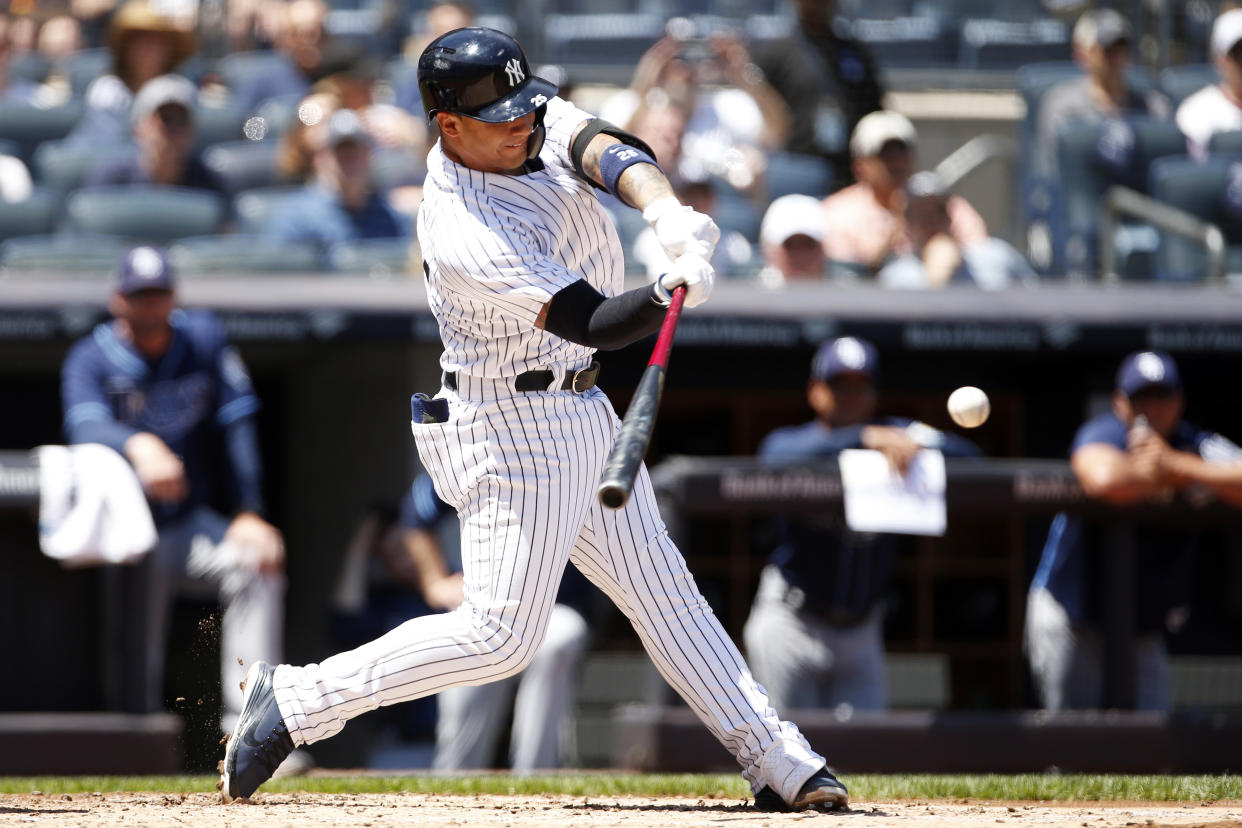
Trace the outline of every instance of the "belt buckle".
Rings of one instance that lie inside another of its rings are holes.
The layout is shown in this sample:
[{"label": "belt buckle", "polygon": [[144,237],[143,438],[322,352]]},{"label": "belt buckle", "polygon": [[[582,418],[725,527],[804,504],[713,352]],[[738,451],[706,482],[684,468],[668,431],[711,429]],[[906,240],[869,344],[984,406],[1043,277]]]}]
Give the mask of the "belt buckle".
[{"label": "belt buckle", "polygon": [[597,376],[599,372],[599,365],[596,361],[592,361],[590,365],[583,369],[579,369],[573,373],[572,378],[571,389],[576,393],[583,393],[593,387]]}]

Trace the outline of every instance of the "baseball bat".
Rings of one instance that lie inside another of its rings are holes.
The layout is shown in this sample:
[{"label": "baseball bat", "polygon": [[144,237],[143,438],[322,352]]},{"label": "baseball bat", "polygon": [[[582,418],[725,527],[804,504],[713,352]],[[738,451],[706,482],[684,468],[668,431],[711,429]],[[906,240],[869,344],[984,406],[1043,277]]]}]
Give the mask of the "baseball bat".
[{"label": "baseball bat", "polygon": [[680,317],[685,297],[686,289],[684,285],[674,289],[650,359],[624,417],[619,431],[603,470],[597,492],[600,502],[608,508],[619,509],[626,503],[631,493],[638,470],[649,444],[662,394],[674,333]]}]

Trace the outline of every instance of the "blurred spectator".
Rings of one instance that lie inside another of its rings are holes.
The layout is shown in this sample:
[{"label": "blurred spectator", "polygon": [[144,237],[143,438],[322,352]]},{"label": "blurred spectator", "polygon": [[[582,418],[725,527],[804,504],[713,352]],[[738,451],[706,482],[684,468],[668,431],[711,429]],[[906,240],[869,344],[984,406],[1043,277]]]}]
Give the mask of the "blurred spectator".
[{"label": "blurred spectator", "polygon": [[[102,443],[129,460],[146,494],[158,533],[158,543],[137,568],[125,568],[141,583],[146,604],[131,607],[133,636],[143,655],[142,698],[132,700],[143,713],[162,710],[166,635],[173,596],[190,585],[214,585],[224,606],[220,644],[224,714],[221,728],[227,734],[240,712],[245,664],[281,657],[285,549],[281,533],[265,519],[255,419],[259,403],[240,355],[227,341],[221,322],[207,311],[176,310],[175,278],[163,252],[145,245],[128,251],[119,263],[117,281],[108,305],[113,318],[73,345],[61,369],[65,432],[71,444]],[[216,511],[227,502],[232,512]]]},{"label": "blurred spectator", "polygon": [[643,120],[647,108],[673,104],[688,114],[677,171],[685,180],[700,180],[713,175],[739,190],[759,195],[765,164],[764,153],[782,147],[788,132],[789,113],[778,93],[761,77],[742,42],[730,34],[718,33],[702,41],[667,36],[658,41],[640,59],[629,87],[610,97],[601,108],[600,117],[631,131]]},{"label": "blurred spectator", "polygon": [[312,96],[299,109],[304,125],[293,134],[302,147],[293,157],[305,158],[309,177],[305,186],[287,199],[270,219],[264,233],[270,237],[286,241],[311,241],[319,245],[326,255],[334,244],[362,239],[407,237],[411,235],[409,222],[392,207],[385,196],[374,189],[371,166],[372,141],[357,113],[347,109],[328,110],[328,96]]},{"label": "blurred spectator", "polygon": [[198,89],[187,79],[177,75],[166,75],[151,80],[140,89],[132,105],[133,136],[137,151],[133,154],[112,159],[89,170],[85,178],[85,186],[148,184],[199,188],[225,194],[224,185],[213,172],[206,168],[195,150],[194,103]]},{"label": "blurred spectator", "polygon": [[1002,289],[1016,282],[1031,283],[1038,277],[1020,253],[1005,241],[991,236],[960,245],[950,233],[949,200],[951,196],[944,180],[936,172],[919,172],[911,177],[906,188],[906,230],[911,246],[911,251],[892,260],[879,271],[878,280],[883,287],[906,289],[941,288],[951,283],[972,285],[986,289]]},{"label": "blurred spectator", "polygon": [[73,93],[67,65],[69,59],[82,49],[85,43],[80,22],[69,14],[57,14],[46,20],[39,28],[36,47],[41,56],[49,61],[49,69],[40,89],[38,104],[46,106],[60,105],[69,99]]},{"label": "blurred spectator", "polygon": [[[883,646],[883,620],[895,562],[903,541],[898,535],[854,532],[840,516],[824,512],[812,515],[781,517],[774,522],[776,546],[760,577],[760,586],[743,632],[749,663],[777,709],[823,708],[844,705],[870,710],[886,708],[887,696]],[[872,343],[853,337],[842,337],[823,343],[814,356],[806,394],[815,419],[801,425],[778,428],[764,439],[758,456],[770,463],[799,463],[836,457],[842,450],[864,448],[882,452],[896,472],[904,474],[920,449],[935,449],[951,456],[979,456],[979,450],[971,442],[904,418],[875,417],[878,356]]]},{"label": "blurred spectator", "polygon": [[[890,256],[908,254],[913,248],[906,223],[906,184],[914,170],[918,137],[913,124],[902,114],[885,110],[868,114],[860,120],[849,142],[856,183],[826,198],[823,203],[825,225],[824,250],[830,260],[876,272]],[[948,235],[962,247],[987,239],[987,227],[978,212],[961,196],[949,195],[945,206],[949,217]]]},{"label": "blurred spectator", "polygon": [[[1175,491],[1212,495],[1242,507],[1242,450],[1223,436],[1196,427],[1181,419],[1185,401],[1177,365],[1167,353],[1148,351],[1129,354],[1119,366],[1111,410],[1087,421],[1075,434],[1070,455],[1072,468],[1087,495],[1118,507],[1171,496]],[[1048,711],[1103,707],[1102,597],[1110,574],[1099,563],[1104,545],[1100,525],[1071,512],[1055,516],[1028,597],[1026,620],[1026,650],[1039,699]],[[1188,616],[1196,536],[1184,528],[1144,523],[1133,532],[1133,648],[1135,703],[1136,709],[1166,711],[1170,708],[1168,660],[1164,636],[1181,628]]]},{"label": "blurred spectator", "polygon": [[1049,89],[1042,98],[1037,119],[1036,167],[1044,176],[1055,173],[1058,134],[1066,125],[1076,122],[1094,122],[1130,114],[1139,114],[1166,121],[1170,114],[1169,101],[1155,90],[1145,92],[1132,85],[1126,75],[1130,60],[1133,35],[1129,21],[1120,12],[1107,8],[1088,10],[1077,20],[1072,33],[1073,56],[1084,72],[1084,77],[1062,82]]},{"label": "blurred spectator", "polygon": [[[407,38],[403,47],[403,53],[411,63],[416,64],[419,57],[430,42],[442,35],[454,30],[474,25],[476,13],[472,4],[459,0],[435,0],[423,12],[421,26]],[[421,102],[417,110],[411,111],[421,111]]]},{"label": "blurred spectator", "polygon": [[273,37],[278,59],[264,66],[264,71],[250,75],[232,91],[231,103],[243,112],[253,113],[264,100],[306,95],[315,81],[356,65],[363,56],[357,48],[331,38],[324,27],[330,8],[323,0],[291,0],[279,8],[283,13],[278,19]]},{"label": "blurred spectator", "polygon": [[[468,3],[455,0],[438,0],[431,4],[423,15],[419,28],[406,39],[403,49],[403,56],[408,66],[414,67],[426,46],[434,39],[453,30],[475,25],[475,13],[473,7]],[[406,82],[394,89],[394,102],[404,110],[420,117],[424,117],[424,108],[415,72],[410,71]],[[547,77],[536,71],[538,77]]]},{"label": "blurred spectator", "polygon": [[760,283],[776,288],[790,281],[823,279],[827,274],[827,260],[823,248],[824,228],[822,201],[811,196],[791,194],[776,198],[769,206],[761,222],[759,238],[764,265],[759,275]]},{"label": "blurred spectator", "polygon": [[[484,686],[455,688],[435,696],[438,716],[434,765],[437,770],[491,769],[496,763],[505,723],[512,717],[509,766],[516,771],[556,768],[562,764],[561,737],[573,709],[579,668],[589,642],[590,585],[574,566],[567,566],[544,640],[532,664],[517,676]],[[359,525],[334,599],[336,628],[348,632],[346,646],[357,646],[412,618],[434,612],[468,611],[469,605],[464,594],[453,509],[439,498],[427,473],[420,473],[402,499],[397,517],[375,510]],[[403,704],[385,715],[411,717],[413,708]],[[406,732],[421,728],[420,723],[401,721]]]},{"label": "blurred spectator", "polygon": [[781,95],[791,113],[791,125],[785,147],[790,152],[819,155],[832,160],[843,185],[850,182],[847,140],[863,115],[882,108],[883,90],[867,47],[835,27],[836,0],[794,0],[799,26],[791,37],[768,42],[754,49],[755,61],[770,83]]},{"label": "blurred spectator", "polygon": [[[751,244],[742,234],[734,230],[724,229],[710,259],[712,265],[719,276],[736,276],[749,275],[753,253]],[[669,271],[674,266],[651,226],[644,226],[635,238],[631,253],[644,267],[648,278],[654,280]],[[675,193],[681,203],[705,215],[713,215],[716,209],[717,197],[710,181],[683,181],[675,186]]]},{"label": "blurred spectator", "polygon": [[12,31],[12,19],[6,14],[0,12],[0,101],[30,104],[35,102],[39,89],[39,85],[24,78],[13,76],[8,69],[13,52]]},{"label": "blurred spectator", "polygon": [[128,141],[131,133],[130,111],[134,96],[148,81],[171,72],[196,50],[196,42],[192,29],[183,21],[160,14],[145,0],[130,0],[113,16],[107,41],[112,55],[112,73],[95,78],[85,92],[85,114],[66,139],[71,144],[94,146]]},{"label": "blurred spectator", "polygon": [[1176,126],[1187,136],[1188,153],[1199,161],[1207,158],[1210,138],[1217,132],[1242,130],[1242,9],[1232,9],[1221,14],[1214,23],[1210,40],[1211,57],[1221,78],[1220,83],[1207,86],[1186,98],[1176,110]]}]

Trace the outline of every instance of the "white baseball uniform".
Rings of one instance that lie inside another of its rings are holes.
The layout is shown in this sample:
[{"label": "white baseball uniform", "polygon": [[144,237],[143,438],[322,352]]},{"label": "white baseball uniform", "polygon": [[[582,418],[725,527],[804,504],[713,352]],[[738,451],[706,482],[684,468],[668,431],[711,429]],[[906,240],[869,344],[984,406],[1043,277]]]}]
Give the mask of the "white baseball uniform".
[{"label": "white baseball uniform", "polygon": [[557,390],[566,372],[588,366],[594,351],[535,327],[537,315],[554,294],[582,277],[607,297],[622,292],[623,254],[616,232],[590,187],[573,172],[569,156],[570,135],[589,115],[557,97],[548,103],[541,169],[518,176],[479,172],[452,162],[437,145],[431,152],[418,223],[430,302],[445,348],[440,365],[457,380],[438,394],[450,405],[446,423],[413,423],[416,445],[440,496],[459,511],[466,602],[455,612],[416,618],[373,642],[306,667],[278,666],[274,679],[275,696],[296,745],[326,739],[362,712],[465,684],[483,684],[515,674],[528,664],[543,638],[564,567],[569,560],[609,596],[630,620],[658,669],[740,764],[754,791],[768,785],[789,802],[808,778],[825,764],[792,723],[781,721],[697,587],[658,513],[647,470],[642,467],[627,506],[615,511],[603,508],[593,494],[620,421],[601,390],[515,392],[512,378],[525,371],[551,369]]}]

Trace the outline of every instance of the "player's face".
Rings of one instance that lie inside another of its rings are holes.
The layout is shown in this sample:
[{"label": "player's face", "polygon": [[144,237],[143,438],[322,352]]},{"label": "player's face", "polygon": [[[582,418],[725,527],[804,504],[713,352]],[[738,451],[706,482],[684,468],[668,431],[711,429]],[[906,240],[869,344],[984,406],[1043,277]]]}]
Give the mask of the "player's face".
[{"label": "player's face", "polygon": [[1181,418],[1184,407],[1184,396],[1180,391],[1153,386],[1141,390],[1130,396],[1118,393],[1115,399],[1115,409],[1119,418],[1129,426],[1140,414],[1146,418],[1151,428],[1166,438],[1172,434]]},{"label": "player's face", "polygon": [[527,141],[535,127],[535,114],[531,113],[514,120],[503,123],[488,123],[467,117],[453,114],[445,114],[438,119],[444,140],[443,147],[449,158],[466,167],[485,172],[512,172],[521,168],[527,159]]}]

